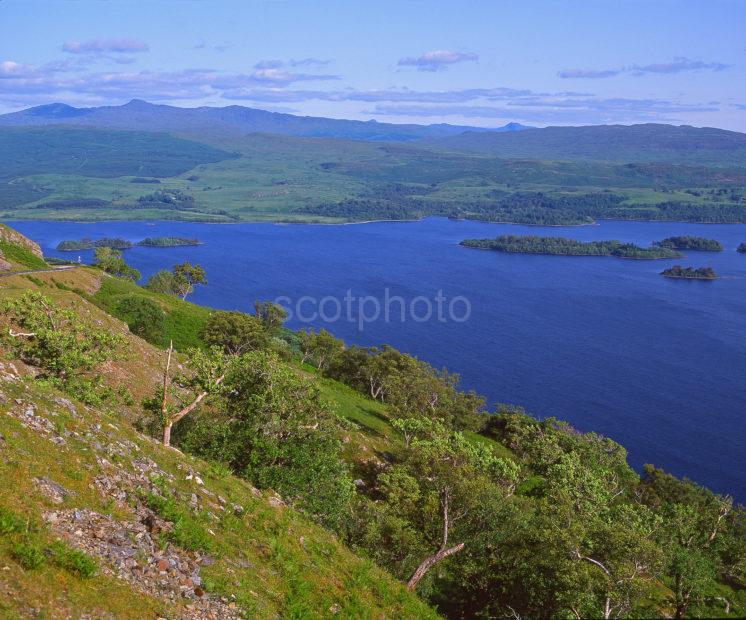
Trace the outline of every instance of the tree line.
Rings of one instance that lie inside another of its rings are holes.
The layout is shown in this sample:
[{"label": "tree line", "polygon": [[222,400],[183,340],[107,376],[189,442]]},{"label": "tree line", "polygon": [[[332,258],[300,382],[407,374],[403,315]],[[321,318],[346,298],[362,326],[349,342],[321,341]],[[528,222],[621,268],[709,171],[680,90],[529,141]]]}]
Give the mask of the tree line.
[{"label": "tree line", "polygon": [[648,259],[672,258],[681,257],[680,253],[668,245],[655,245],[649,248],[643,248],[634,244],[621,242],[616,240],[583,242],[573,239],[557,237],[522,236],[504,235],[491,239],[468,239],[461,242],[461,246],[477,249],[486,249],[500,252],[576,256],[611,256],[623,258]]}]

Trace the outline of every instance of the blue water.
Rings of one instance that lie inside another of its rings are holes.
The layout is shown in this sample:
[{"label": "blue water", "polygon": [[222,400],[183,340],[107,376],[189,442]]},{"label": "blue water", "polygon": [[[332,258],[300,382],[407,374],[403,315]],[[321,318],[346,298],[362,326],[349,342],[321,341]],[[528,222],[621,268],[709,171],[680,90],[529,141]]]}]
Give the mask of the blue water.
[{"label": "blue water", "polygon": [[[625,445],[635,468],[649,462],[746,501],[746,256],[735,253],[735,247],[746,240],[746,225],[701,225],[677,223],[607,222],[591,227],[543,228],[452,221],[436,218],[418,222],[328,226],[254,224],[222,225],[183,223],[108,222],[104,223],[8,222],[41,244],[47,255],[77,258],[77,254],[55,252],[59,240],[118,235],[135,241],[147,236],[174,235],[201,238],[203,246],[171,249],[135,248],[126,252],[127,261],[147,276],[159,269],[187,259],[205,266],[210,285],[198,288],[190,300],[219,308],[249,310],[256,299],[338,296],[343,302],[346,292],[383,298],[385,289],[408,300],[421,295],[433,299],[440,289],[448,300],[463,295],[472,305],[468,321],[400,321],[399,306],[393,304],[390,319],[367,323],[361,332],[355,314],[330,325],[315,321],[349,342],[364,345],[387,343],[462,375],[462,385],[484,394],[490,401],[520,404],[533,414],[568,420],[581,430],[595,430]],[[692,253],[677,261],[634,261],[611,258],[510,255],[462,248],[456,244],[464,238],[508,234],[562,235],[585,240],[618,239],[643,245],[671,235],[699,235],[720,240],[726,248],[723,253]],[[669,280],[657,274],[673,263],[712,267],[725,278],[712,282]],[[459,319],[465,308],[463,300],[453,307]],[[334,302],[325,301],[326,314],[334,313]],[[421,317],[426,307],[420,299],[416,311]],[[295,317],[288,326],[299,327],[303,324]],[[310,301],[300,309],[311,312]],[[84,262],[91,252],[81,252]]]}]

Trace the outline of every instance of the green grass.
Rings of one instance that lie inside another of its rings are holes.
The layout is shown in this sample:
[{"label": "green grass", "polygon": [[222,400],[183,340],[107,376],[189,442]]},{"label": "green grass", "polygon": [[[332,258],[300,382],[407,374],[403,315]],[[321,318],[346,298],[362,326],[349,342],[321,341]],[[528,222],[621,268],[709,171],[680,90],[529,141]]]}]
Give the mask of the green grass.
[{"label": "green grass", "polygon": [[24,527],[24,520],[6,507],[0,506],[0,535],[6,535],[21,532]]},{"label": "green grass", "polygon": [[126,297],[135,296],[143,297],[153,300],[166,313],[165,328],[165,339],[159,346],[168,346],[168,342],[173,340],[174,346],[177,350],[184,350],[190,347],[199,347],[203,346],[200,334],[202,328],[210,314],[210,309],[187,302],[172,296],[153,292],[122,279],[111,277],[103,277],[100,288],[90,299],[109,314],[118,318],[118,305],[120,300]]},{"label": "green grass", "polygon": [[31,542],[19,542],[14,545],[11,554],[14,560],[25,570],[35,570],[43,566],[46,561],[46,556],[42,547],[35,543]]},{"label": "green grass", "polygon": [[18,268],[27,269],[44,269],[48,267],[47,263],[24,247],[3,241],[0,241],[0,249],[5,259]]},{"label": "green grass", "polygon": [[84,553],[76,549],[72,548],[62,541],[55,541],[49,548],[50,557],[53,563],[70,573],[75,575],[83,579],[89,579],[95,575],[97,571],[97,562]]}]

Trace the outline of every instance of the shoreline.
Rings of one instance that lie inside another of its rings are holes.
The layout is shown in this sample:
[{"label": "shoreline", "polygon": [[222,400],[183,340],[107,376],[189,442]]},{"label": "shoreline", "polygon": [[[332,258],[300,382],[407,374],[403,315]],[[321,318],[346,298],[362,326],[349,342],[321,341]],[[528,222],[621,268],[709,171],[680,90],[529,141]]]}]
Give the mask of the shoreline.
[{"label": "shoreline", "polygon": [[416,223],[430,218],[445,219],[455,222],[474,222],[486,224],[523,226],[535,228],[579,228],[591,226],[599,226],[604,222],[620,222],[703,225],[712,226],[720,225],[727,226],[746,225],[746,220],[737,222],[698,221],[657,219],[619,218],[609,218],[599,217],[588,223],[568,224],[539,224],[511,221],[500,221],[466,218],[454,218],[442,215],[429,215],[419,218],[397,219],[374,219],[355,221],[324,222],[316,221],[289,221],[281,219],[256,219],[221,221],[217,221],[213,219],[174,219],[152,218],[112,218],[98,219],[26,218],[17,216],[13,217],[3,218],[0,222],[51,222],[85,224],[96,224],[126,222],[154,223],[158,222],[179,224],[186,223],[212,225],[231,225],[252,224],[285,225],[340,226],[382,223]]}]

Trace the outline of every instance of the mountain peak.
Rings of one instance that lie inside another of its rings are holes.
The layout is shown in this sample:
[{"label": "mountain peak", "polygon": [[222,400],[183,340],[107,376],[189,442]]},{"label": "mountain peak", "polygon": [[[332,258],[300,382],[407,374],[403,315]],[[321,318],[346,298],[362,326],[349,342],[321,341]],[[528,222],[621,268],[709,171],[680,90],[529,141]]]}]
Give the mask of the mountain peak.
[{"label": "mountain peak", "polygon": [[127,103],[122,105],[121,107],[126,108],[151,108],[156,106],[142,99],[133,98]]},{"label": "mountain peak", "polygon": [[88,113],[88,109],[82,108],[76,108],[63,103],[56,102],[49,104],[34,107],[27,110],[27,113],[33,116],[48,118],[67,118],[85,115]]}]

